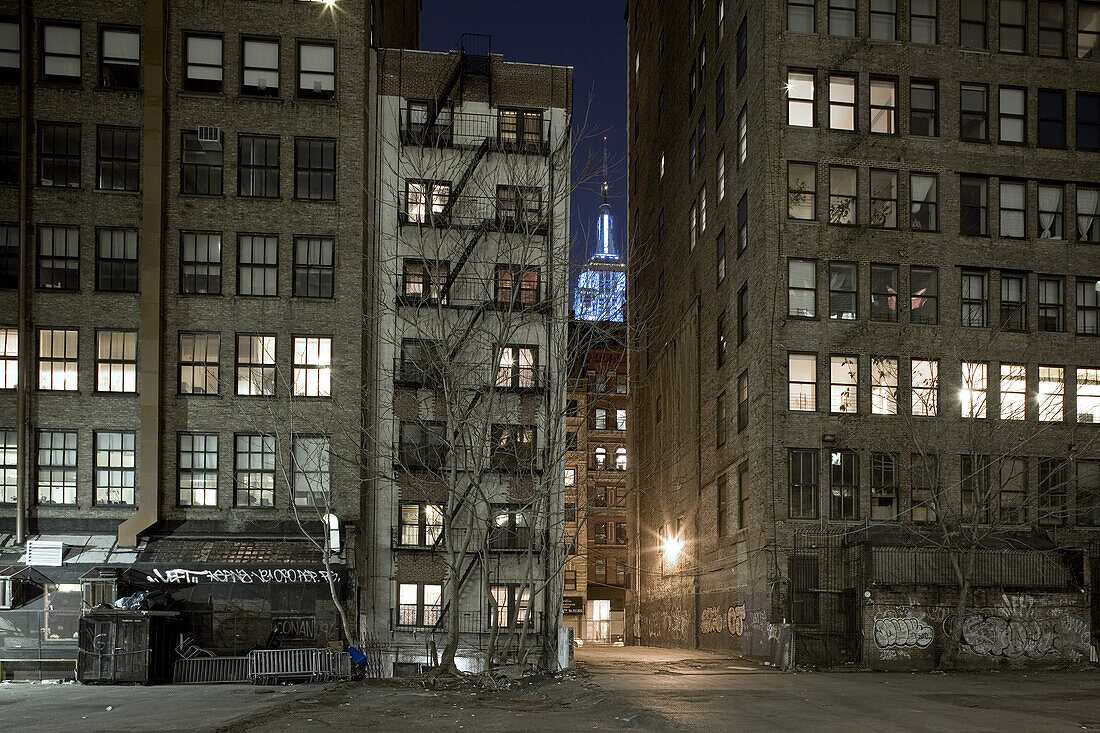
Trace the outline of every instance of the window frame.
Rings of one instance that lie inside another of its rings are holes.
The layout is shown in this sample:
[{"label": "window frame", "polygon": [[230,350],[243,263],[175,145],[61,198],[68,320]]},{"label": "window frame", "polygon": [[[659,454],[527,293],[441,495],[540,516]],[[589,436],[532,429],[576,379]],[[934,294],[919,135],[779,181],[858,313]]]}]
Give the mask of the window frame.
[{"label": "window frame", "polygon": [[[122,393],[136,394],[138,390],[138,332],[134,330],[112,329],[97,329],[95,333],[95,392],[99,394]],[[121,337],[121,355],[116,352],[116,337]],[[121,377],[121,388],[116,389],[114,385],[116,374]],[[109,353],[104,356],[104,347]],[[132,350],[128,342],[132,340]],[[108,340],[107,344],[102,343],[104,339]]]},{"label": "window frame", "polygon": [[[56,122],[38,120],[36,127],[36,136],[37,186],[49,188],[81,189],[82,161],[82,131],[80,123]],[[61,151],[55,149],[47,151],[47,138],[55,144],[63,143],[65,150]],[[47,184],[46,173],[48,168],[54,173]],[[64,173],[63,181],[59,183],[58,171]],[[63,132],[63,137],[58,136]]]},{"label": "window frame", "polygon": [[[336,201],[338,162],[337,138],[321,137],[297,136],[294,139],[294,169],[295,173],[294,196],[295,200],[312,201]],[[332,167],[326,167],[324,158],[331,147]],[[307,148],[305,157],[309,159],[303,162],[303,146],[312,146],[319,145],[319,150],[314,151],[311,147]],[[326,195],[326,184],[331,180],[331,195]],[[319,155],[320,165],[312,165],[313,158]],[[317,193],[313,195],[316,187]]]},{"label": "window frame", "polygon": [[[223,94],[225,78],[225,43],[223,34],[203,31],[183,31],[182,36],[183,45],[181,62],[182,68],[182,89],[187,92],[205,94]],[[220,60],[218,64],[204,62],[192,61],[190,45],[192,40],[203,39],[217,41]],[[191,76],[193,66],[196,72],[205,69],[218,69],[217,80]]]},{"label": "window frame", "polygon": [[[259,433],[234,433],[233,440],[234,463],[233,468],[233,507],[255,509],[274,509],[276,505],[277,440],[275,436]],[[254,487],[254,481],[259,481],[259,488]],[[252,501],[255,495],[258,501]],[[266,504],[264,498],[270,499]]]},{"label": "window frame", "polygon": [[[296,98],[314,101],[332,101],[336,99],[336,83],[338,67],[337,56],[337,44],[336,40],[316,39],[297,39],[295,55],[296,63]],[[322,68],[314,69],[303,69],[303,52],[304,48],[324,48],[331,49],[331,71]],[[318,92],[316,79],[312,88],[306,89],[303,85],[303,78],[308,75],[321,77],[322,89]],[[324,90],[324,79],[331,79],[332,91]]]},{"label": "window frame", "polygon": [[[136,228],[120,227],[96,227],[95,292],[140,293],[140,249],[139,232]],[[133,257],[127,256],[131,239],[133,244]],[[120,257],[118,235],[122,236]],[[105,246],[110,256],[105,255]],[[105,242],[105,237],[109,238],[110,242]]]},{"label": "window frame", "polygon": [[[270,233],[238,232],[237,241],[236,295],[243,297],[279,297],[279,239],[277,234]],[[274,262],[261,261],[257,262],[254,258],[257,243],[263,247],[265,261],[269,253],[268,248],[272,248],[274,252]],[[256,269],[262,274],[262,292],[257,292],[254,286]],[[248,240],[249,252],[247,262],[243,252],[246,239]],[[245,281],[244,272],[249,273],[247,293],[242,286]],[[268,285],[274,283],[274,292],[268,292]],[[273,277],[271,283],[267,282],[269,276]]]},{"label": "window frame", "polygon": [[[244,96],[264,98],[276,98],[280,97],[281,73],[281,39],[277,36],[243,35],[240,38],[240,94]],[[248,57],[249,44],[275,44],[275,66],[248,65]],[[250,73],[255,74],[257,82],[264,80],[264,89],[260,88],[259,84],[249,84],[247,80]],[[268,85],[264,76],[274,72],[274,85]]]},{"label": "window frame", "polygon": [[[221,336],[220,332],[207,332],[179,331],[177,337],[178,360],[177,379],[177,394],[183,396],[213,396],[220,394],[220,354]],[[203,386],[202,391],[195,391],[197,380],[193,377],[199,371],[203,373],[202,380]],[[191,339],[191,358],[185,358],[185,339]],[[214,360],[210,361],[210,339],[214,339]],[[199,358],[199,341],[201,337],[203,345],[203,358]],[[185,375],[190,369],[191,379],[185,381]],[[214,391],[207,390],[213,380]],[[183,388],[185,384],[189,385],[187,389]]]},{"label": "window frame", "polygon": [[[222,290],[223,248],[223,231],[184,230],[180,229],[179,291],[180,295],[221,295]],[[205,246],[208,259],[198,260],[200,238],[205,238]],[[209,254],[214,236],[217,238],[217,260],[209,259]],[[188,244],[187,240],[189,236],[194,237],[191,246],[195,254],[191,260],[187,259]],[[201,289],[194,285],[188,286],[189,282],[198,283],[204,281],[207,285],[206,289]],[[211,282],[216,282],[217,288],[210,287]]]},{"label": "window frame", "polygon": [[[77,21],[46,19],[37,19],[38,28],[39,82],[47,85],[70,86],[78,87],[82,86],[83,66],[82,60],[83,50],[83,42],[82,23]],[[46,35],[48,29],[76,29],[77,48],[75,53],[70,52],[47,51]],[[59,59],[63,61],[75,59],[77,66],[76,75],[60,74],[52,74],[47,72],[47,66],[51,61]]]},{"label": "window frame", "polygon": [[[142,90],[141,30],[139,26],[133,26],[102,24],[98,27],[99,50],[98,65],[98,88],[123,91],[138,91]],[[126,33],[138,36],[138,56],[132,59],[121,56],[107,57],[106,42],[106,33]],[[108,72],[112,69],[112,64],[118,67],[131,68],[134,76],[133,82],[128,84],[123,82],[111,83]]]},{"label": "window frame", "polygon": [[336,244],[335,237],[322,235],[294,235],[292,244],[294,249],[293,265],[292,294],[294,298],[303,298],[332,300],[334,296],[336,261]]},{"label": "window frame", "polygon": [[[217,507],[220,487],[220,463],[219,458],[220,446],[219,433],[181,431],[177,434],[176,457],[176,507]],[[196,479],[201,480],[202,488],[195,488],[194,483]],[[196,439],[201,439],[202,447],[196,451]],[[202,501],[195,501],[195,492],[200,492]],[[184,450],[185,439],[189,439],[190,448]],[[195,466],[197,456],[201,456],[201,466]],[[188,486],[184,489],[185,477],[189,478]],[[212,455],[213,467],[208,463]],[[209,480],[213,480],[213,486],[208,485]],[[183,466],[188,455],[187,466]],[[210,441],[214,444],[211,450]],[[212,491],[212,502],[209,495]]]},{"label": "window frame", "polygon": [[[136,431],[98,431],[93,431],[93,506],[135,506],[137,495],[137,462],[138,456]],[[105,448],[101,445],[100,438],[109,436],[118,436],[122,446],[117,448],[108,444]],[[101,466],[100,461],[103,453],[107,453],[108,466]],[[121,465],[113,466],[116,452]],[[126,462],[128,452],[132,463],[127,467]],[[117,491],[118,501],[111,500]]]}]

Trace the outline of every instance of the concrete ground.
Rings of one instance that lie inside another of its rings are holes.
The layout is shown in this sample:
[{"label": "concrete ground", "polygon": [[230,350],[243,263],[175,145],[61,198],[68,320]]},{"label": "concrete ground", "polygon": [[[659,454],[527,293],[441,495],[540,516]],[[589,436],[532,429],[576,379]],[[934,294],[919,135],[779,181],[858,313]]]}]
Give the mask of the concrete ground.
[{"label": "concrete ground", "polygon": [[0,684],[0,729],[76,733],[92,731],[219,731],[226,733],[329,730],[428,731],[563,731],[582,730],[707,731],[944,731],[1037,731],[1100,730],[1100,669],[1064,672],[924,674],[843,672],[829,673],[790,673],[705,652],[632,647],[577,649],[578,671],[526,681],[510,689],[490,692],[464,685],[429,692],[412,680],[381,680],[339,684],[274,687],[219,685],[144,687],[103,687],[71,685]]}]

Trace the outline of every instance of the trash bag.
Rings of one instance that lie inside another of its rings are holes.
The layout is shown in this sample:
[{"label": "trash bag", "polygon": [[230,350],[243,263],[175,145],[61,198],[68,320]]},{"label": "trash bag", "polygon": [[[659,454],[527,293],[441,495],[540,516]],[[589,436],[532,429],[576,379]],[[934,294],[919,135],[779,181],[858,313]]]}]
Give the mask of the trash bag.
[{"label": "trash bag", "polygon": [[121,608],[132,611],[158,611],[173,610],[173,605],[171,597],[162,591],[140,591],[130,596],[120,600]]}]

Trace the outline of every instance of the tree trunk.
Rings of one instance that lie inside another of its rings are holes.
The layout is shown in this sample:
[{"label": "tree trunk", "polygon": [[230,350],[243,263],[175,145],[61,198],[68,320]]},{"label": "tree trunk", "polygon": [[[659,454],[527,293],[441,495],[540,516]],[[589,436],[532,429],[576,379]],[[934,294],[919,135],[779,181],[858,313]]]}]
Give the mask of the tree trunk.
[{"label": "tree trunk", "polygon": [[968,552],[965,571],[960,565],[957,555],[952,554],[952,562],[955,567],[959,584],[957,597],[950,631],[939,659],[938,668],[944,670],[954,669],[960,650],[964,620],[969,603],[970,584],[974,567],[976,561],[977,547],[972,547]]}]

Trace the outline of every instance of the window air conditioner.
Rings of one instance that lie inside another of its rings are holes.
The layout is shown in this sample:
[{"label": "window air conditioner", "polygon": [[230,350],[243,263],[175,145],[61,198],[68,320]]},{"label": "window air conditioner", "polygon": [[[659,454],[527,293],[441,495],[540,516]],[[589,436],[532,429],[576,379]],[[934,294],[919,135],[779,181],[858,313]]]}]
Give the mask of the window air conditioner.
[{"label": "window air conditioner", "polygon": [[58,567],[63,565],[64,546],[62,542],[58,541],[28,540],[26,544],[26,557],[25,564],[29,566],[33,565]]},{"label": "window air conditioner", "polygon": [[215,126],[205,126],[199,125],[197,131],[197,140],[204,149],[213,150],[221,150],[221,129]]}]

